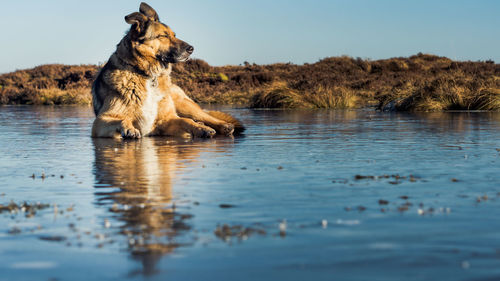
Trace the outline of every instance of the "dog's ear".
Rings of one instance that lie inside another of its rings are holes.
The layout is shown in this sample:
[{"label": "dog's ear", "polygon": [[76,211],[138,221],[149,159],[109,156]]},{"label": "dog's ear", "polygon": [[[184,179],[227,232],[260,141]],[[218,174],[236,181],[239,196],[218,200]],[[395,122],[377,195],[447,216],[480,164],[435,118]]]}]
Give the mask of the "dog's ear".
[{"label": "dog's ear", "polygon": [[147,17],[139,12],[135,12],[126,16],[125,15],[125,20],[127,23],[132,25],[131,31],[134,39],[136,39],[140,37],[146,30],[148,21],[149,21]]},{"label": "dog's ear", "polygon": [[143,2],[140,5],[140,12],[149,18],[154,21],[159,21],[159,18],[157,12],[150,6],[147,3]]},{"label": "dog's ear", "polygon": [[138,12],[135,12],[126,16],[125,17],[125,21],[129,24],[139,27],[139,28],[145,25],[145,24],[148,20],[148,18],[144,15]]}]

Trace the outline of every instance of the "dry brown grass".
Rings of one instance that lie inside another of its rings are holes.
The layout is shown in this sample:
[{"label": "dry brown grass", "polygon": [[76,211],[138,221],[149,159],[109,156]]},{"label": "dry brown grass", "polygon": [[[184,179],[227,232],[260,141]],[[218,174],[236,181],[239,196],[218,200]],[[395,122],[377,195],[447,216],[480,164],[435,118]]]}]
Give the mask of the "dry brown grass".
[{"label": "dry brown grass", "polygon": [[[200,59],[194,59],[182,64],[174,65],[173,80],[197,102],[204,103],[232,104],[255,107],[302,108],[354,108],[372,106],[382,110],[427,111],[458,110],[500,110],[500,65],[491,61],[479,62],[460,62],[437,56],[424,54],[419,54],[406,58],[394,58],[374,61],[344,56],[323,59],[313,64],[296,65],[287,64],[228,66],[214,67]],[[31,69],[0,75],[0,104],[53,104],[90,103],[90,85],[97,70],[97,66],[87,65],[79,66],[45,65]]]},{"label": "dry brown grass", "polygon": [[481,110],[496,111],[500,110],[500,88],[498,83],[491,78],[481,79],[476,79],[466,76],[462,77],[458,76],[453,78],[438,78],[423,85],[406,85],[381,96],[379,107],[382,109],[404,111],[432,111],[455,110]]},{"label": "dry brown grass", "polygon": [[0,75],[0,104],[27,104],[42,105],[65,104],[90,104],[91,100],[90,87],[95,75],[97,72],[97,67],[92,65],[68,66],[70,65],[43,65],[31,69],[18,71]]},{"label": "dry brown grass", "polygon": [[312,92],[308,92],[304,95],[304,99],[311,104],[316,108],[329,108],[344,109],[357,108],[362,106],[364,102],[353,90],[343,87],[338,87],[328,88],[318,87],[320,88]]},{"label": "dry brown grass", "polygon": [[303,108],[311,106],[304,101],[304,96],[295,90],[291,89],[285,85],[287,83],[276,83],[268,87],[267,87],[254,95],[250,106],[256,108]]},{"label": "dry brown grass", "polygon": [[345,109],[361,107],[363,101],[352,90],[342,87],[324,88],[321,86],[316,89],[302,93],[288,87],[283,83],[276,83],[269,88],[255,94],[249,107],[258,108],[306,108],[313,109],[326,108]]}]

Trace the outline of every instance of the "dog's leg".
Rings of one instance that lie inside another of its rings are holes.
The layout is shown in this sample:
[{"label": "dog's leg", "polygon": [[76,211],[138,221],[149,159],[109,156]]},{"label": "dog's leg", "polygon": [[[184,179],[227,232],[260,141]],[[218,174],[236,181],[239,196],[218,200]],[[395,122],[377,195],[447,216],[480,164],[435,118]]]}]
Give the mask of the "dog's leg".
[{"label": "dog's leg", "polygon": [[234,130],[234,125],[232,124],[216,118],[210,115],[206,112],[197,104],[193,101],[177,86],[173,85],[170,90],[171,96],[174,103],[177,114],[181,117],[189,118],[203,123],[208,126],[213,128],[220,134],[228,136],[232,134]]},{"label": "dog's leg", "polygon": [[92,131],[92,137],[113,138],[121,138],[119,137],[128,138],[140,138],[141,134],[139,130],[135,128],[130,120],[120,118],[106,115],[101,116],[97,117],[93,124]]},{"label": "dog's leg", "polygon": [[178,117],[169,120],[157,122],[159,123],[156,126],[155,135],[159,135],[179,137],[188,138],[210,138],[217,134],[215,130],[207,126],[198,123],[188,118],[184,118]]},{"label": "dog's leg", "polygon": [[212,137],[216,133],[215,130],[203,124],[200,124],[191,119],[179,117],[176,111],[175,105],[171,96],[172,95],[167,95],[160,101],[158,111],[157,121],[155,126],[155,130],[150,135],[158,135],[180,137],[186,138],[199,137],[203,138],[206,137]]}]

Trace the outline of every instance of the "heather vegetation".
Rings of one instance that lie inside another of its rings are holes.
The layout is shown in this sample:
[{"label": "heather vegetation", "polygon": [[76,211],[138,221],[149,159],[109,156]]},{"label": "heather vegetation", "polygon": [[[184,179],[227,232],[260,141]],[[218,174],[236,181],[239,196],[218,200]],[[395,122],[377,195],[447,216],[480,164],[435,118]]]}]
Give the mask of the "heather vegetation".
[{"label": "heather vegetation", "polygon": [[83,65],[77,66],[54,64],[52,65],[44,65],[26,70],[20,70],[10,73],[0,75],[0,104],[27,104],[40,105],[63,104],[91,104],[90,86],[97,72],[97,67],[93,65]]},{"label": "heather vegetation", "polygon": [[[302,65],[286,64],[259,65],[246,63],[241,66],[228,66],[214,67],[199,59],[194,59],[182,64],[175,65],[172,77],[195,101],[202,103],[233,104],[261,108],[357,108],[370,106],[383,110],[425,111],[460,110],[500,110],[500,66],[492,61],[478,62],[460,62],[433,55],[419,54],[406,58],[394,58],[374,61],[348,57],[347,56],[326,58],[315,63]],[[91,104],[90,86],[98,68],[91,65],[72,66],[58,65],[44,65],[31,69],[0,75],[0,104]]]}]

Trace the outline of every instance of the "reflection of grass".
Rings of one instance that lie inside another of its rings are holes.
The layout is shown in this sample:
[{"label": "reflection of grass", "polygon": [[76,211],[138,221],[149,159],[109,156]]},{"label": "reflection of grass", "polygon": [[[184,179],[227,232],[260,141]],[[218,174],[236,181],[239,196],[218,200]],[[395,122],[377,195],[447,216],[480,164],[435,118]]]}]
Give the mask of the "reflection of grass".
[{"label": "reflection of grass", "polygon": [[[297,65],[291,64],[258,65],[248,63],[242,66],[229,66],[213,67],[201,60],[194,59],[182,64],[174,64],[173,80],[197,102],[210,103],[249,105],[253,107],[304,108],[355,108],[377,104],[379,109],[389,109],[407,111],[477,110],[500,110],[500,66],[492,61],[478,62],[457,62],[444,57],[423,54],[419,54],[407,58],[394,58],[375,61],[351,58],[346,56],[326,58],[312,64]],[[84,66],[45,65],[31,69],[0,75],[0,104],[50,104],[91,103],[90,86],[97,71],[97,66]]]}]

